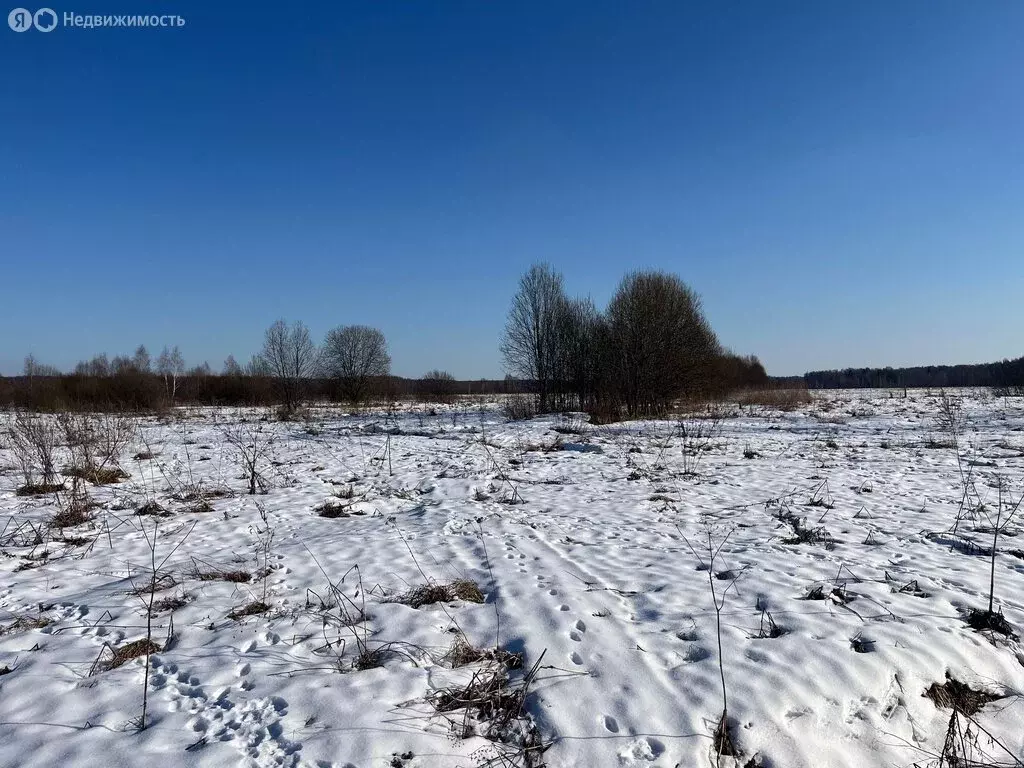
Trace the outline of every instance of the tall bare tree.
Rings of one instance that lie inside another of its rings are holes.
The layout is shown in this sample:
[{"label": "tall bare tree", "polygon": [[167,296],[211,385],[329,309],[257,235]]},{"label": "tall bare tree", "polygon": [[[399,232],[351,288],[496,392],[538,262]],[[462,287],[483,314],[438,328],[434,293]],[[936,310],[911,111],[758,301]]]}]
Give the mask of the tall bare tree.
[{"label": "tall bare tree", "polygon": [[610,360],[616,387],[630,416],[645,415],[662,411],[677,397],[684,393],[701,391],[707,387],[712,369],[720,353],[719,343],[703,313],[698,295],[677,276],[661,272],[634,272],[624,278],[608,308]]},{"label": "tall bare tree", "polygon": [[565,299],[562,276],[547,263],[534,265],[520,278],[519,289],[512,302],[500,348],[507,372],[536,383],[540,411],[549,410],[557,369],[559,315],[563,310]]},{"label": "tall bare tree", "polygon": [[242,369],[232,354],[229,354],[224,363],[221,375],[239,377],[243,375]]},{"label": "tall bare tree", "polygon": [[150,355],[145,346],[140,344],[136,349],[132,358],[132,365],[139,373],[150,373],[151,369],[151,362]]},{"label": "tall bare tree", "polygon": [[172,403],[177,393],[178,378],[185,373],[185,362],[177,344],[170,350],[165,344],[156,362],[156,372],[163,378],[166,392]]},{"label": "tall bare tree", "polygon": [[562,302],[557,312],[557,336],[556,351],[558,388],[560,393],[575,398],[574,406],[584,409],[593,409],[603,383],[607,342],[606,323],[590,298],[580,299],[568,299]]},{"label": "tall bare tree", "polygon": [[274,378],[283,405],[287,412],[293,412],[300,403],[305,381],[316,372],[319,356],[318,350],[312,340],[308,329],[302,322],[296,321],[290,328],[285,320],[281,319],[274,322],[266,331],[263,348],[259,356],[267,368],[268,374]]},{"label": "tall bare tree", "polygon": [[28,378],[31,383],[34,378],[53,377],[61,376],[60,370],[51,365],[41,363],[35,358],[33,354],[28,354],[24,360],[23,375]]},{"label": "tall bare tree", "polygon": [[327,333],[323,346],[323,356],[322,365],[324,373],[337,380],[344,396],[352,403],[361,402],[366,396],[373,378],[387,376],[390,371],[391,360],[387,350],[386,339],[380,330],[360,325],[336,327]]}]

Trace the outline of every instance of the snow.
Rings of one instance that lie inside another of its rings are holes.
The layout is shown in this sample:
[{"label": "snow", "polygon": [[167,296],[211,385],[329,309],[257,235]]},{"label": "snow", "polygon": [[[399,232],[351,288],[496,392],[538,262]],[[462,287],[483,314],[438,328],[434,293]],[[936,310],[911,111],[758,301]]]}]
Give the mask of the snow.
[{"label": "snow", "polygon": [[[706,565],[710,534],[722,624],[721,645],[732,733],[743,763],[780,767],[938,764],[951,714],[922,694],[948,676],[1002,696],[973,716],[999,743],[983,739],[978,748],[1006,763],[1024,759],[1024,654],[1014,638],[967,627],[965,611],[987,607],[992,536],[985,527],[999,504],[997,479],[1002,478],[1004,502],[1024,492],[1024,401],[964,391],[960,452],[938,446],[938,393],[912,391],[816,392],[815,402],[791,412],[731,406],[720,424],[705,419],[698,463],[672,420],[591,426],[577,415],[507,423],[498,403],[476,400],[449,406],[410,405],[355,413],[315,407],[308,422],[261,421],[260,411],[179,409],[171,420],[140,419],[140,437],[120,457],[129,480],[88,489],[97,506],[89,523],[60,531],[45,528],[62,499],[14,495],[22,481],[10,449],[0,450],[0,671],[0,762],[4,766],[416,766],[523,765],[515,749],[534,729],[547,749],[533,765],[651,768],[710,764],[713,730],[723,710],[715,613]],[[484,660],[454,669],[445,656],[460,635],[478,649],[500,646],[523,655],[523,667],[507,671],[509,691],[530,677],[523,714],[484,738],[488,720],[437,710],[438,693],[499,665]],[[102,672],[111,649],[146,636],[146,607],[134,588],[147,585],[155,525],[157,561],[179,584],[155,595],[185,602],[153,618],[147,729],[137,730],[146,675],[144,656]],[[1000,535],[995,562],[995,602],[1015,631],[1024,624],[1024,545],[1014,522]],[[230,430],[259,430],[266,494],[249,496],[238,451],[224,436]],[[461,579],[477,583],[485,601],[458,598],[415,608],[395,600],[415,587]],[[210,498],[211,511],[197,512],[171,494],[196,482],[231,493]],[[952,532],[967,472],[985,507]],[[233,570],[257,574],[247,583],[200,579],[199,574]],[[227,614],[264,598],[263,564],[268,612],[232,619]],[[381,651],[381,667],[353,669],[360,650]],[[134,510],[155,499],[169,515],[137,517]],[[815,534],[810,542],[792,544],[794,518]],[[327,502],[341,509],[331,518],[313,511]],[[155,458],[130,458],[148,446]]]}]

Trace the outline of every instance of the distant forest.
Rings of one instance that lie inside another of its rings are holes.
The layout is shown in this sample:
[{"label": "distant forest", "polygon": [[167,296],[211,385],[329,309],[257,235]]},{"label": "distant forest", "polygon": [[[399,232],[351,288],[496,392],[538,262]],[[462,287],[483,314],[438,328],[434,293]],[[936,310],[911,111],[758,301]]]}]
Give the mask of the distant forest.
[{"label": "distant forest", "polygon": [[802,378],[809,389],[871,388],[964,387],[990,387],[1016,393],[1024,392],[1024,356],[1011,360],[984,364],[924,366],[901,368],[864,368],[807,372]]}]

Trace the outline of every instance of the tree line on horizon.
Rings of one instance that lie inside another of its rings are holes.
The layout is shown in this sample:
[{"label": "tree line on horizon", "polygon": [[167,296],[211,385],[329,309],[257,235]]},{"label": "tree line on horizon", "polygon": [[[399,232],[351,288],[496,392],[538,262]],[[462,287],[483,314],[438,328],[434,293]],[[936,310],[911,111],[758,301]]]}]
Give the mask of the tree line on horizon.
[{"label": "tree line on horizon", "polygon": [[1024,357],[989,363],[975,364],[871,368],[854,368],[814,371],[804,374],[803,379],[809,389],[890,388],[925,388],[988,387],[1000,394],[1024,395]]},{"label": "tree line on horizon", "polygon": [[531,402],[529,412],[584,411],[601,420],[663,415],[680,399],[698,400],[722,397],[742,389],[784,389],[942,387],[991,387],[1005,394],[1024,394],[1024,357],[989,364],[811,371],[803,376],[770,378],[755,355],[739,356],[722,346],[705,316],[699,296],[676,275],[659,271],[631,272],[623,278],[607,307],[600,311],[591,299],[567,296],[563,276],[547,264],[535,264],[521,277],[499,345],[507,373],[506,378],[459,381],[447,371],[433,370],[414,380],[391,375],[386,338],[380,330],[361,325],[340,326],[329,331],[318,346],[304,323],[279,320],[266,329],[262,349],[243,365],[229,354],[218,374],[206,362],[188,368],[178,346],[164,346],[154,360],[143,344],[130,355],[98,355],[80,362],[67,374],[28,355],[21,376],[0,378],[0,405],[45,410],[72,408],[156,410],[180,403],[245,406],[279,405],[282,416],[294,414],[304,401],[365,402],[412,397],[446,403],[459,394],[525,394]]},{"label": "tree line on horizon", "polygon": [[370,399],[393,399],[410,396],[448,403],[459,393],[512,391],[516,382],[487,380],[460,382],[447,371],[432,369],[416,380],[390,375],[391,360],[383,332],[363,325],[340,326],[329,331],[318,346],[304,323],[277,320],[265,331],[262,349],[243,366],[230,354],[218,374],[206,363],[188,368],[178,346],[165,347],[154,361],[143,344],[133,354],[110,357],[102,353],[77,364],[69,374],[27,355],[21,377],[0,377],[0,404],[44,410],[79,408],[155,410],[182,403],[247,406],[280,406],[279,414],[285,418],[295,413],[305,400],[325,400],[357,404]]}]

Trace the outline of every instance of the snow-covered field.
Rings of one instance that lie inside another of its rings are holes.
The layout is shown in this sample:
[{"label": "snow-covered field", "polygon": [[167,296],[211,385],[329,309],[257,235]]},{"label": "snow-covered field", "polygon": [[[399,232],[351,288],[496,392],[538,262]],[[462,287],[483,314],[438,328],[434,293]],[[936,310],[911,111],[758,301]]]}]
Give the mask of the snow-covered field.
[{"label": "snow-covered field", "polygon": [[[16,496],[24,481],[10,446],[0,453],[0,766],[311,766],[356,768],[479,766],[689,767],[713,763],[713,731],[723,709],[720,667],[724,670],[731,732],[741,757],[720,762],[789,768],[938,765],[953,713],[923,694],[948,677],[1000,697],[957,720],[979,765],[1016,765],[1024,756],[1024,655],[1015,637],[968,627],[967,612],[988,607],[993,526],[1001,528],[994,560],[995,605],[1015,632],[1024,628],[1024,518],[1005,520],[1024,489],[1024,401],[965,392],[958,452],[939,424],[939,393],[871,391],[816,394],[814,403],[791,412],[729,406],[725,418],[592,426],[569,416],[508,423],[496,402],[353,413],[314,408],[309,422],[279,423],[256,411],[184,410],[163,423],[148,417],[116,459],[130,478],[116,484],[88,485],[89,521],[60,529],[49,522],[73,503],[70,477],[59,495]],[[145,638],[151,596],[153,655],[130,658],[125,646]],[[249,495],[239,444],[255,453],[258,495]],[[711,586],[721,607],[720,644]],[[137,729],[146,692],[147,728]],[[74,460],[61,446],[58,469]],[[523,660],[492,653],[497,644]],[[717,554],[709,578],[709,542]]]}]

